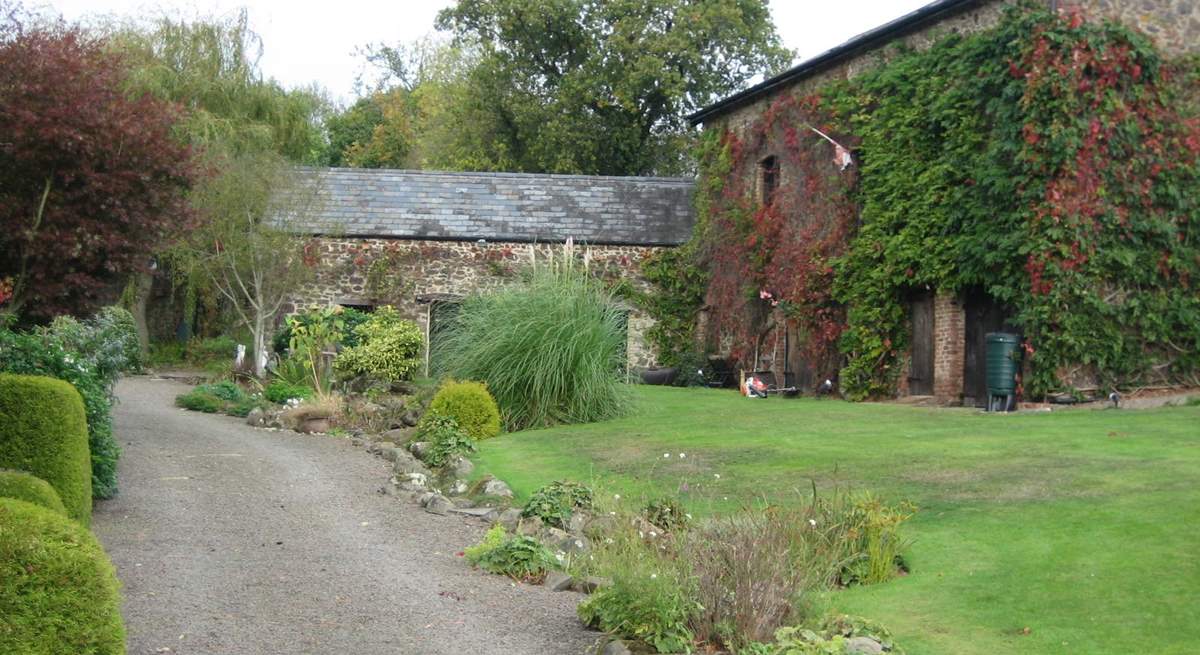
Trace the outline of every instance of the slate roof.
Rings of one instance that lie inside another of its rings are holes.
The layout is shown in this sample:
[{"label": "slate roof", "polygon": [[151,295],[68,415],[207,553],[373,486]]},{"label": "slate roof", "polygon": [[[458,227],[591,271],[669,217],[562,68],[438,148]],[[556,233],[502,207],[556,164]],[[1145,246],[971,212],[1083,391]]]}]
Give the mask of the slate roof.
[{"label": "slate roof", "polygon": [[616,177],[498,173],[458,173],[372,169],[302,169],[307,184],[316,184],[316,208],[292,226],[305,233],[358,237],[515,242],[561,242],[570,237],[577,242],[599,245],[679,245],[690,237],[693,221],[692,196],[694,180],[678,178]]}]

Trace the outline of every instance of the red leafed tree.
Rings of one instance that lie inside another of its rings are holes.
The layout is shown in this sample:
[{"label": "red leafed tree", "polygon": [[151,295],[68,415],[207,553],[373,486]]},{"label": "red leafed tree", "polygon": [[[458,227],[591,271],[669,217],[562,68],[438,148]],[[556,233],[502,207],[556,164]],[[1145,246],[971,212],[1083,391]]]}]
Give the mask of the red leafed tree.
[{"label": "red leafed tree", "polygon": [[192,215],[186,197],[196,171],[190,149],[172,137],[178,109],[148,96],[133,97],[125,91],[125,70],[119,57],[79,29],[58,25],[25,28],[11,15],[0,17],[0,276],[10,296],[0,311],[35,319],[88,310],[129,273],[148,265],[151,253],[190,223]]}]

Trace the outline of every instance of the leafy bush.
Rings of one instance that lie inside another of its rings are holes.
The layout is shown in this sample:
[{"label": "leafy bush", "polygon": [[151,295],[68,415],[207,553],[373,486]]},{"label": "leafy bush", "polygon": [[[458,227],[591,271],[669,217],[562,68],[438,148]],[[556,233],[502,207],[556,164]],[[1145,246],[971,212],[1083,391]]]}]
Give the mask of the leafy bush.
[{"label": "leafy bush", "polygon": [[648,503],[642,512],[644,517],[652,524],[668,532],[672,532],[687,528],[689,524],[688,515],[680,503],[673,498],[661,498]]},{"label": "leafy bush", "polygon": [[545,524],[564,529],[575,509],[590,509],[593,504],[593,493],[591,489],[579,483],[564,481],[556,481],[540,488],[532,494],[522,513],[522,517],[539,517]]},{"label": "leafy bush", "polygon": [[197,389],[185,394],[178,395],[175,400],[176,405],[189,410],[207,413],[217,413],[222,412],[226,404],[222,399],[210,393],[201,391]]},{"label": "leafy bush", "polygon": [[123,655],[125,651],[125,633],[120,612],[119,584],[113,566],[95,538],[85,527],[50,510],[21,500],[0,498],[0,601],[0,652],[36,655],[55,655],[69,653],[88,653],[94,655]]},{"label": "leafy bush", "polygon": [[24,471],[8,470],[0,470],[0,498],[9,498],[26,501],[51,510],[63,516],[67,516],[66,510],[58,494],[50,484],[44,480]]},{"label": "leafy bush", "polygon": [[280,379],[268,384],[263,390],[263,397],[269,401],[278,404],[285,404],[289,399],[297,398],[304,400],[312,398],[314,393],[311,387],[303,384],[290,384]]},{"label": "leafy bush", "polygon": [[[325,320],[324,314],[325,308],[312,307],[292,315],[283,324],[281,328],[272,339],[272,346],[275,352],[281,355],[287,352],[290,347],[293,334],[293,326],[298,325],[306,326]],[[347,348],[359,345],[359,336],[355,333],[355,329],[370,318],[372,314],[351,308],[341,308],[340,316],[343,326],[337,345]]]},{"label": "leafy bush", "polygon": [[502,545],[506,540],[507,536],[505,528],[502,524],[497,523],[490,528],[480,542],[474,546],[470,546],[464,549],[464,555],[468,562],[477,565],[480,559]]},{"label": "leafy bush", "polygon": [[186,361],[191,364],[200,365],[213,361],[232,362],[235,357],[237,342],[231,337],[222,335],[217,337],[207,338],[194,338],[188,341],[185,352]]},{"label": "leafy bush", "polygon": [[447,380],[442,385],[431,402],[425,417],[444,416],[454,419],[461,428],[474,439],[481,440],[497,436],[500,431],[500,419],[498,407],[495,400],[488,391],[486,385],[480,382]]},{"label": "leafy bush", "polygon": [[359,339],[359,344],[342,351],[335,360],[334,367],[341,374],[348,377],[363,375],[381,381],[392,382],[410,380],[419,369],[422,361],[423,336],[420,329],[414,322],[403,319],[393,307],[385,306],[376,310],[367,321],[356,327],[355,332]]},{"label": "leafy bush", "polygon": [[904,651],[896,645],[889,631],[882,626],[858,617],[843,615],[833,615],[825,618],[817,629],[809,629],[799,626],[790,626],[779,629],[775,635],[775,643],[771,644],[755,643],[742,650],[757,655],[821,655],[845,653],[850,639],[857,637],[867,637],[879,642],[886,652],[896,655],[904,655]]},{"label": "leafy bush", "polygon": [[850,518],[858,542],[855,549],[859,555],[843,570],[842,579],[843,584],[875,584],[892,579],[903,564],[901,553],[910,543],[899,534],[899,526],[910,518],[915,510],[913,506],[906,503],[896,507],[886,505],[878,498],[870,494],[865,494],[855,500]]},{"label": "leafy bush", "polygon": [[548,571],[558,569],[558,562],[552,553],[535,538],[521,535],[507,539],[499,545],[480,553],[473,563],[491,573],[507,576],[517,581],[540,582]]},{"label": "leafy bush", "polygon": [[117,493],[116,464],[120,452],[112,433],[111,408],[115,400],[111,392],[115,383],[115,378],[105,378],[82,357],[67,350],[59,338],[47,331],[38,334],[15,332],[0,324],[0,372],[28,375],[43,375],[68,381],[82,396],[87,419],[88,443],[91,459],[92,481],[92,498],[112,498]]},{"label": "leafy bush", "polygon": [[430,442],[430,446],[424,457],[424,462],[430,467],[436,469],[445,465],[456,456],[476,451],[475,441],[466,432],[462,430],[454,419],[444,416],[434,416],[428,420],[422,420],[418,429],[418,437]]},{"label": "leafy bush", "polygon": [[134,317],[122,307],[110,306],[102,309],[86,321],[81,321],[69,316],[57,316],[47,330],[56,337],[65,348],[83,359],[103,379],[113,384],[122,372],[139,371],[144,366]]},{"label": "leafy bush", "polygon": [[580,267],[570,264],[537,267],[520,282],[465,299],[455,317],[448,322],[433,357],[440,375],[482,381],[497,400],[505,427],[510,431],[561,423],[584,423],[616,417],[626,412],[630,400],[623,381],[625,342],[625,317],[608,291]]},{"label": "leafy bush", "polygon": [[196,391],[209,394],[227,402],[236,402],[246,399],[247,395],[241,387],[234,383],[229,381],[222,381],[217,383],[203,384],[196,387]]},{"label": "leafy bush", "polygon": [[90,522],[92,505],[91,480],[85,414],[80,395],[65,381],[39,376],[0,374],[0,467],[26,471],[48,482],[60,496],[68,516],[87,526]]},{"label": "leafy bush", "polygon": [[294,387],[306,387],[312,389],[312,378],[302,357],[293,356],[280,360],[277,365],[272,371],[272,376],[281,383]]}]

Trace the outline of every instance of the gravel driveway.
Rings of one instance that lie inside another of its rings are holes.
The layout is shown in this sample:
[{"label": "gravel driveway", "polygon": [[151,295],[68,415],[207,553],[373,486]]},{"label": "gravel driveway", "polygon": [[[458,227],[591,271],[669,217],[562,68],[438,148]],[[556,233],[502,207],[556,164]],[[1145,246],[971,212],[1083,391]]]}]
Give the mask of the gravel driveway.
[{"label": "gravel driveway", "polygon": [[187,412],[173,407],[173,398],[188,388],[175,382],[137,377],[120,382],[115,431],[123,449],[118,498],[97,503],[92,527],[112,558],[124,587],[129,653],[232,654],[517,654],[580,654],[595,644],[598,634],[584,630],[573,613],[580,596],[521,585],[473,570],[455,554],[479,539],[484,527],[467,518],[438,517],[378,491],[388,479],[387,465],[341,439],[252,429],[234,418]]}]

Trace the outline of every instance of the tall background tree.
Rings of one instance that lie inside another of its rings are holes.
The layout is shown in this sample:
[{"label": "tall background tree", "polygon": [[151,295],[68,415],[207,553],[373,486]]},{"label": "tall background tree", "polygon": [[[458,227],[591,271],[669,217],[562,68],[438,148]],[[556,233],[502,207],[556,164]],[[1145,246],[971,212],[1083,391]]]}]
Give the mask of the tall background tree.
[{"label": "tall background tree", "polygon": [[127,62],[98,38],[62,23],[42,21],[27,27],[12,7],[0,7],[0,190],[0,277],[10,298],[2,311],[38,321],[62,313],[86,313],[129,273],[147,267],[152,253],[191,221],[193,214],[185,199],[195,176],[191,149],[173,137],[181,115],[174,105],[147,94],[127,94]]},{"label": "tall background tree", "polygon": [[[685,122],[685,115],[744,86],[757,75],[774,73],[789,64],[792,55],[782,47],[764,0],[461,0],[439,14],[438,24],[453,40],[369,50],[370,59],[393,72],[391,80],[410,99],[405,120],[416,125],[407,163],[424,168],[625,175],[682,173],[692,169],[691,147],[694,133]],[[378,126],[389,122],[377,113]]]}]

